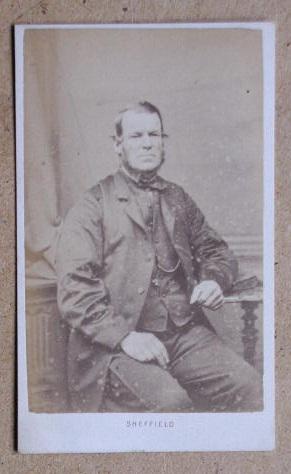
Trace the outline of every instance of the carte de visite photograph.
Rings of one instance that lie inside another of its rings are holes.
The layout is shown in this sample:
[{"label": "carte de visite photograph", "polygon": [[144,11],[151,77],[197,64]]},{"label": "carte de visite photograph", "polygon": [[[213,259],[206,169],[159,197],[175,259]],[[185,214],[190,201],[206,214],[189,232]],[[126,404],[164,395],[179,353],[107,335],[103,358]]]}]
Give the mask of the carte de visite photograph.
[{"label": "carte de visite photograph", "polygon": [[[274,376],[273,357],[273,244],[274,26],[269,23],[117,25],[22,25],[16,27],[16,83],[18,234],[18,396],[20,449],[26,452],[60,452],[222,450],[267,450],[273,447]],[[55,434],[65,442],[56,448]],[[221,423],[227,428],[221,435]]]}]

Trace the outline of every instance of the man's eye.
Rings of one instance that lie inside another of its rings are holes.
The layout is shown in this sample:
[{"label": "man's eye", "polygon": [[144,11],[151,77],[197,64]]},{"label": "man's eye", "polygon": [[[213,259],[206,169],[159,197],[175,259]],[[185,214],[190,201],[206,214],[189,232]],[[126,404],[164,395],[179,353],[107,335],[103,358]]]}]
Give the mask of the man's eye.
[{"label": "man's eye", "polygon": [[136,134],[132,134],[131,133],[130,138],[140,138],[141,136],[142,135],[137,133]]},{"label": "man's eye", "polygon": [[161,134],[159,132],[153,132],[149,134],[150,136],[155,137],[159,137],[157,138],[161,137]]}]

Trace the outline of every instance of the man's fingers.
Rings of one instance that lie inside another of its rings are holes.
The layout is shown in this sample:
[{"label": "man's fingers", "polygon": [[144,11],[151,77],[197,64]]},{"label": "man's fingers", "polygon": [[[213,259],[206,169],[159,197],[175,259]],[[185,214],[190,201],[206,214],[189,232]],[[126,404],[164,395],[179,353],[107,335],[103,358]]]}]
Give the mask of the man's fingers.
[{"label": "man's fingers", "polygon": [[214,304],[214,303],[209,306],[209,309],[214,310],[216,310],[220,308],[223,304],[223,299],[222,301],[218,301],[220,302]]},{"label": "man's fingers", "polygon": [[191,294],[190,304],[194,304],[195,303],[199,304],[199,300],[201,296],[201,291],[198,287],[194,288],[192,295]]},{"label": "man's fingers", "polygon": [[125,348],[125,352],[131,357],[141,362],[145,362],[153,360],[155,357],[152,353],[150,349],[145,346],[141,345],[142,346],[137,346]]},{"label": "man's fingers", "polygon": [[205,305],[209,306],[207,305],[215,304],[217,301],[222,300],[223,296],[221,292],[219,291],[215,291],[215,292],[208,296],[205,300]]},{"label": "man's fingers", "polygon": [[208,307],[213,304],[214,300],[220,295],[223,297],[221,289],[217,282],[210,280],[205,280],[197,285],[194,289],[191,296],[190,304],[194,304],[194,303]]},{"label": "man's fingers", "polygon": [[223,304],[224,300],[223,296],[222,294],[218,294],[220,295],[216,295],[213,299],[213,297],[210,299],[206,301],[205,306],[211,309],[215,310],[219,308]]},{"label": "man's fingers", "polygon": [[158,347],[159,351],[163,356],[165,359],[166,363],[170,362],[169,361],[169,358],[167,350],[163,343],[159,340],[158,341]]},{"label": "man's fingers", "polygon": [[153,345],[152,352],[158,363],[164,367],[166,367],[169,362],[169,357],[166,349],[164,345],[158,340],[157,339],[157,343]]},{"label": "man's fingers", "polygon": [[161,353],[157,354],[156,354],[155,358],[158,363],[161,367],[166,368],[167,364],[164,357]]},{"label": "man's fingers", "polygon": [[125,337],[121,344],[123,351],[131,357],[141,362],[145,362],[150,361],[156,359],[161,366],[165,367],[169,361],[168,353],[165,347],[162,343],[157,337],[152,334],[144,333],[133,332]]},{"label": "man's fingers", "polygon": [[220,288],[214,287],[209,293],[209,289],[204,289],[206,290],[202,292],[202,295],[200,299],[201,303],[200,304],[207,306],[213,302],[214,300],[222,295]]},{"label": "man's fingers", "polygon": [[195,289],[191,297],[190,304],[196,303],[202,305],[203,305],[207,302],[208,298],[211,298],[215,296],[215,292],[216,294],[218,290],[217,288],[210,289],[210,293],[208,288],[204,288],[203,287]]},{"label": "man's fingers", "polygon": [[151,341],[151,346],[153,349],[154,347],[156,351],[161,352],[165,355],[166,359],[168,359],[168,354],[167,350],[165,346],[157,337],[153,335],[153,337]]},{"label": "man's fingers", "polygon": [[149,349],[150,353],[150,358],[146,359],[149,360],[153,360],[153,359],[157,360],[158,364],[162,366],[162,367],[166,367],[167,364],[165,356],[161,350],[155,346],[153,346]]},{"label": "man's fingers", "polygon": [[153,360],[155,357],[150,350],[143,349],[145,350],[141,350],[138,355],[140,361],[144,362]]}]

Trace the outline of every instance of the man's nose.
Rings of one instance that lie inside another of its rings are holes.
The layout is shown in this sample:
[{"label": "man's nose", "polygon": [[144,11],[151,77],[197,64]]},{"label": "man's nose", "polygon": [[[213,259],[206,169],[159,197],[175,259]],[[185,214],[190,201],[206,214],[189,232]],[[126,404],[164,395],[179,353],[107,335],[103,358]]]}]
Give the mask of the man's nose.
[{"label": "man's nose", "polygon": [[152,142],[151,138],[148,134],[144,134],[143,137],[142,144],[143,148],[144,148],[148,149],[152,147]]}]

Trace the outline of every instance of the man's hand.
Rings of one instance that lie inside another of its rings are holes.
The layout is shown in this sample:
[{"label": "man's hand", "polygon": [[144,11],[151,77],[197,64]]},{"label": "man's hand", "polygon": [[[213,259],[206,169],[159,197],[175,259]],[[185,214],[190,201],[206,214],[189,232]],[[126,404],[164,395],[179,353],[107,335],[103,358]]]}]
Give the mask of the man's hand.
[{"label": "man's hand", "polygon": [[190,305],[195,303],[206,307],[212,310],[216,310],[222,306],[224,300],[222,291],[219,285],[216,281],[210,280],[205,280],[198,284],[194,289],[191,296]]},{"label": "man's hand", "polygon": [[169,361],[168,353],[165,347],[161,341],[157,337],[150,333],[136,332],[133,331],[126,336],[121,342],[120,345],[122,349],[126,354],[135,359],[141,362],[145,362],[149,361],[156,360],[161,367],[166,368]]}]

